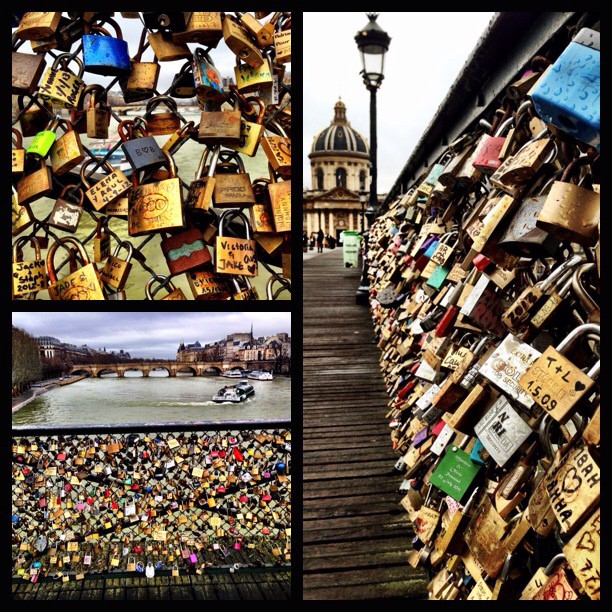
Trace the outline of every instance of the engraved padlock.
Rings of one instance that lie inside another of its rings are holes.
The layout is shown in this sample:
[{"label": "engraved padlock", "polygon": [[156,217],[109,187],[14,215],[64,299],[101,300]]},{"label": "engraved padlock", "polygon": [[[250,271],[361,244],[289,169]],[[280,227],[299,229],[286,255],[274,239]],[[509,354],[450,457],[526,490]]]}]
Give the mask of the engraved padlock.
[{"label": "engraved padlock", "polygon": [[[45,264],[45,260],[41,258],[40,247],[39,243],[35,236],[25,236],[17,239],[13,245],[12,268],[12,299],[28,295],[29,297],[34,298],[37,292],[47,288],[47,278]],[[34,259],[24,260],[23,257],[22,247],[29,242],[34,247]]]},{"label": "engraved padlock", "polygon": [[[176,288],[171,281],[164,282],[168,278],[165,276],[157,274],[149,278],[146,284],[145,289],[146,300],[154,300],[157,292],[161,287],[161,283],[164,283],[164,287],[169,293],[160,299],[164,300],[185,300],[187,299],[180,288]],[[158,285],[154,290],[153,286],[156,282]]]},{"label": "engraved padlock", "polygon": [[[124,290],[127,279],[132,267],[131,259],[132,259],[134,250],[133,245],[128,241],[118,243],[113,253],[108,259],[104,267],[100,272],[100,279],[107,285],[113,288],[119,293]],[[127,249],[127,257],[124,259],[119,257],[121,249]]]},{"label": "engraved padlock", "polygon": [[[251,237],[251,228],[247,217],[240,210],[226,210],[219,216],[219,233],[215,241],[215,271],[224,274],[252,276],[257,276],[256,243]],[[246,234],[245,238],[232,237],[224,235],[227,230],[226,225],[237,218],[241,220]]]}]

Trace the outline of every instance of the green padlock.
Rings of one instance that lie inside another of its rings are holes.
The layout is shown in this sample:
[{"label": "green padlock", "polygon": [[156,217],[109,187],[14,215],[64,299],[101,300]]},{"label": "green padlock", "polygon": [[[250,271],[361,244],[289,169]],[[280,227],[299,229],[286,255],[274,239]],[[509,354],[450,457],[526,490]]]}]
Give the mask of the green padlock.
[{"label": "green padlock", "polygon": [[436,289],[439,289],[449,273],[450,273],[451,269],[450,267],[446,267],[438,264],[431,274],[425,284]]},{"label": "green padlock", "polygon": [[34,154],[42,158],[46,157],[55,140],[56,135],[56,131],[59,125],[60,115],[55,115],[49,122],[45,129],[37,133],[34,137],[27,149],[26,152]]}]

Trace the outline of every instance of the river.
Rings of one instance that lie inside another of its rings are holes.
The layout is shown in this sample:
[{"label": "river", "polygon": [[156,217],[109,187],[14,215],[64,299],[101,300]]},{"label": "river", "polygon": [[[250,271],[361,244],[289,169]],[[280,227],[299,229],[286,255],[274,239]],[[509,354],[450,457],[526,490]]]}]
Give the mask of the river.
[{"label": "river", "polygon": [[125,377],[107,376],[100,378],[86,378],[74,383],[53,389],[34,399],[12,415],[14,425],[38,425],[144,423],[156,422],[218,420],[244,420],[291,419],[291,377],[279,376],[271,381],[250,380],[255,389],[255,394],[241,404],[216,403],[210,398],[223,386],[233,384],[240,379],[230,379],[218,376],[186,376],[168,377],[167,372],[152,372],[149,377],[127,373]]},{"label": "river", "polygon": [[[189,139],[174,156],[179,175],[185,182],[190,183],[194,180],[204,146]],[[130,271],[125,288],[127,299],[144,299],[144,286],[151,275],[136,262]],[[148,266],[162,274],[168,274],[168,267],[160,247],[161,234],[155,234],[142,250]],[[269,178],[267,159],[261,145],[255,156],[240,155],[252,182],[256,178]],[[82,214],[76,233],[72,234],[53,227],[58,236],[73,236],[80,239],[89,235],[95,229],[95,223],[89,214]],[[122,240],[129,240],[137,246],[147,237],[129,237],[127,230],[127,220],[117,217],[110,217],[109,228],[118,234]],[[44,197],[33,202],[31,206],[34,216],[38,219],[45,219],[52,210],[55,200]],[[260,299],[266,299],[266,285],[270,275],[263,266],[259,266],[259,275],[251,279],[251,283],[258,292]],[[181,288],[189,300],[193,295],[185,274],[179,274],[172,281],[177,288]],[[201,113],[180,109],[186,121],[199,122]],[[99,146],[101,140],[88,138],[86,134],[81,134],[81,140],[87,148]],[[112,117],[109,129],[109,136],[117,135],[117,121]],[[161,147],[170,136],[154,136]],[[286,300],[291,298],[289,292],[281,292],[277,299]],[[36,298],[49,300],[48,292],[42,290]],[[23,145],[26,149],[32,138],[23,138]],[[87,243],[90,256],[92,251],[91,243]],[[162,291],[155,297],[159,300],[163,295]],[[125,256],[125,251],[121,251],[120,256]],[[277,272],[281,272],[280,268],[273,268]],[[111,248],[115,248],[114,239]],[[130,115],[127,119],[134,119]],[[248,217],[248,210],[244,209]],[[27,247],[25,252],[30,253]]]}]

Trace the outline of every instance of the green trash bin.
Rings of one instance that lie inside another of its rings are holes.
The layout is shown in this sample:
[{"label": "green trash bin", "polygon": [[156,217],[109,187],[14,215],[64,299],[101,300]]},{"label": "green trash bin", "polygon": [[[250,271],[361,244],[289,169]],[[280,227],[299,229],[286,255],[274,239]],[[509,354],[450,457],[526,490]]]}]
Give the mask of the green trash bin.
[{"label": "green trash bin", "polygon": [[360,232],[349,230],[342,231],[343,255],[344,263],[345,267],[358,267],[358,260],[359,246],[361,238]]}]

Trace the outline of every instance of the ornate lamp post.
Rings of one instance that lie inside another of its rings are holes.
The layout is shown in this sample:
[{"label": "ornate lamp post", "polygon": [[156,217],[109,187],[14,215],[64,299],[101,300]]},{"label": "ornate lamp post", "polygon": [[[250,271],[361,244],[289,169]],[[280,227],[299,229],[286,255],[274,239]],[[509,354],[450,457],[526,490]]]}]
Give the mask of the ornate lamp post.
[{"label": "ornate lamp post", "polygon": [[[379,13],[367,13],[369,23],[356,34],[355,39],[361,56],[362,64],[361,74],[366,88],[370,93],[370,170],[371,176],[369,200],[368,207],[365,212],[369,228],[378,214],[377,183],[377,151],[376,128],[376,93],[384,78],[384,59],[391,39],[388,35],[376,22]],[[356,293],[356,302],[360,304],[369,304],[369,283],[367,275],[367,264],[366,257],[368,237],[368,233],[363,230],[363,212],[362,215],[363,252],[362,261],[362,272],[359,286]]]}]

